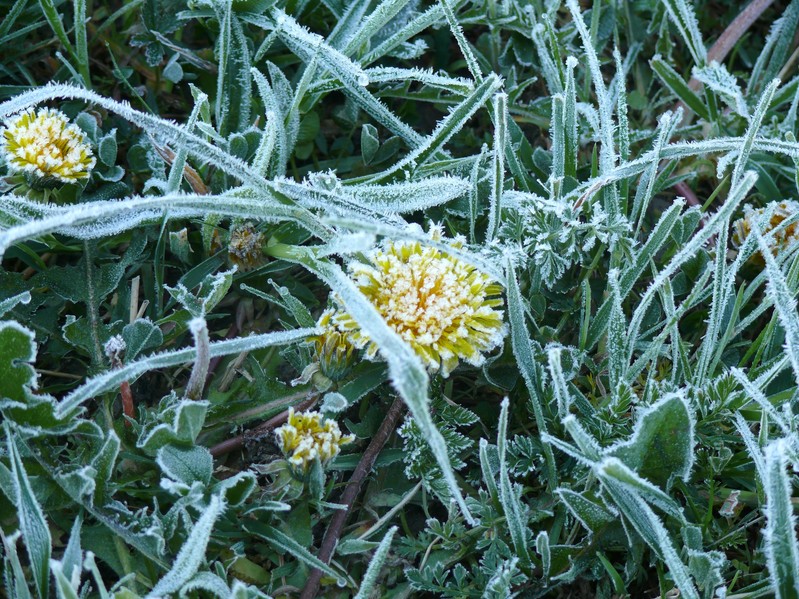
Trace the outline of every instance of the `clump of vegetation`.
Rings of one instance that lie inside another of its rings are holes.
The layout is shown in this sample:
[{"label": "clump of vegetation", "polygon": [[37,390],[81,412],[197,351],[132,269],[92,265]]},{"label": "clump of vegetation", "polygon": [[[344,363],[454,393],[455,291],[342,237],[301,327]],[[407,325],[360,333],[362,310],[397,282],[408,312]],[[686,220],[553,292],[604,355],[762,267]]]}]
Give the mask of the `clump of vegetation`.
[{"label": "clump of vegetation", "polygon": [[799,455],[796,412],[799,375],[799,285],[798,0],[727,5],[700,0],[578,1],[574,0],[136,0],[129,2],[0,0],[0,414],[0,529],[4,591],[8,597],[471,597],[798,597],[799,561],[793,499]]}]

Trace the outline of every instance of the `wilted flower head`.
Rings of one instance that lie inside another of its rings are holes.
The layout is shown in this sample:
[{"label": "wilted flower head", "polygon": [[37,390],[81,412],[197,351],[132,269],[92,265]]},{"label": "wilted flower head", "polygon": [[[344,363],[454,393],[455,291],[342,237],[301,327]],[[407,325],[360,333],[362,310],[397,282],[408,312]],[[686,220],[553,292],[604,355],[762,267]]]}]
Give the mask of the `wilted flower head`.
[{"label": "wilted flower head", "polygon": [[287,423],[275,429],[277,441],[289,463],[305,473],[318,456],[323,466],[339,454],[341,446],[354,441],[354,435],[342,435],[338,425],[334,420],[323,420],[321,414],[316,411],[311,411],[295,413],[293,408],[289,408],[289,414]]},{"label": "wilted flower head", "polygon": [[30,109],[5,121],[4,126],[0,132],[0,149],[10,170],[32,175],[40,180],[73,183],[87,178],[96,161],[81,129],[68,121],[67,117],[60,111],[52,109],[41,109],[36,112]]},{"label": "wilted flower head", "polygon": [[[470,264],[434,247],[415,241],[387,242],[370,256],[370,264],[354,263],[350,265],[350,271],[358,288],[374,305],[390,327],[409,343],[430,371],[439,371],[445,378],[462,360],[473,365],[481,365],[485,359],[483,354],[499,345],[504,335],[501,289],[489,276]],[[378,348],[359,327],[353,317],[344,310],[332,317],[339,330],[347,332],[351,342],[358,348],[367,347],[367,357],[374,357]],[[431,240],[440,241],[442,236],[440,227],[432,227],[430,233]],[[458,238],[450,244],[454,248],[462,248],[463,240]]]},{"label": "wilted flower head", "polygon": [[231,262],[237,266],[242,271],[251,270],[261,265],[264,259],[263,248],[264,239],[262,233],[257,231],[252,223],[247,222],[243,224],[236,226],[231,230],[228,248],[228,255]]},{"label": "wilted flower head", "polygon": [[347,335],[337,328],[334,321],[337,311],[329,307],[322,314],[317,322],[317,327],[322,328],[322,332],[308,339],[313,343],[321,372],[328,378],[334,381],[341,380],[350,367],[355,349]]},{"label": "wilted flower head", "polygon": [[[799,213],[799,202],[786,200],[778,203],[774,202],[763,208],[751,212],[744,217],[734,222],[732,240],[734,244],[738,246],[742,245],[756,224],[757,219],[765,212],[773,208],[772,215],[763,233],[771,250],[774,255],[783,250],[799,238],[799,223],[795,222],[784,227],[779,226],[787,219]],[[768,235],[773,231],[779,228],[773,235]]]}]

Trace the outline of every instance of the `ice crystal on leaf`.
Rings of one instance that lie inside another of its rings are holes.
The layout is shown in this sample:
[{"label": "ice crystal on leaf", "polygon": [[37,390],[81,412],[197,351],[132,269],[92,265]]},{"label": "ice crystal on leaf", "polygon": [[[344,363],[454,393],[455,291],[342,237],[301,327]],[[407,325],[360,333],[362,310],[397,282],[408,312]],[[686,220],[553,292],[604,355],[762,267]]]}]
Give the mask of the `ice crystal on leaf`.
[{"label": "ice crystal on leaf", "polygon": [[62,112],[52,109],[41,109],[35,112],[29,109],[4,121],[4,126],[0,132],[0,150],[10,170],[31,175],[35,178],[49,182],[74,183],[88,178],[91,169],[95,166],[96,160],[82,130],[68,120]]},{"label": "ice crystal on leaf", "polygon": [[288,421],[274,431],[279,445],[290,464],[305,472],[309,469],[314,460],[319,458],[323,466],[339,454],[341,446],[354,441],[354,435],[342,435],[338,423],[333,420],[323,420],[322,414],[316,411],[294,412],[294,408],[289,408]]},{"label": "ice crystal on leaf", "polygon": [[554,204],[542,201],[533,201],[521,208],[519,222],[506,224],[501,234],[507,239],[516,239],[531,258],[547,286],[552,287],[572,265],[583,264],[599,244],[615,247],[627,256],[631,255],[633,242],[630,236],[630,224],[623,215],[609,215],[599,204],[594,204],[587,210],[579,208],[575,209],[567,204]]},{"label": "ice crystal on leaf", "polygon": [[[461,360],[478,367],[485,361],[484,354],[498,346],[504,336],[501,287],[486,274],[466,262],[451,256],[439,249],[416,241],[406,240],[385,243],[369,256],[369,263],[352,263],[349,270],[358,288],[374,305],[386,321],[414,350],[431,372],[439,371],[445,378]],[[378,353],[377,345],[362,331],[353,317],[343,308],[332,318],[339,330],[346,332],[355,348],[367,347],[367,357],[372,358]],[[429,237],[435,241],[442,241],[442,230],[433,226]],[[451,244],[453,248],[461,248],[464,240],[457,238]]]}]

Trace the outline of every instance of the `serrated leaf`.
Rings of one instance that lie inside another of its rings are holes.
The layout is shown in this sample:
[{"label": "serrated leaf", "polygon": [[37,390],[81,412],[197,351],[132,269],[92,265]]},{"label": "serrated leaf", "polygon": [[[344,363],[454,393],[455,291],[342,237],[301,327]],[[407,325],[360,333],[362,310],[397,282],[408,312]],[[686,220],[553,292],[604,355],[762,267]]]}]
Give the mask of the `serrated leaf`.
[{"label": "serrated leaf", "polygon": [[7,420],[15,422],[17,426],[36,433],[47,433],[60,434],[67,432],[76,426],[71,415],[58,415],[56,402],[52,396],[33,393],[37,386],[37,377],[32,364],[36,358],[35,336],[30,330],[13,321],[0,322],[0,401],[0,409]]}]

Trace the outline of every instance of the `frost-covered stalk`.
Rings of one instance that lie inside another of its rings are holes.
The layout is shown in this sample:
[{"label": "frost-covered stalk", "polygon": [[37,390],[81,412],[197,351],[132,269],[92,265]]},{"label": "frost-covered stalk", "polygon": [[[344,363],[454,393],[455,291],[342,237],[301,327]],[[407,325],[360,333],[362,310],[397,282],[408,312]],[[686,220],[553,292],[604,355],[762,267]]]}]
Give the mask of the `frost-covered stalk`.
[{"label": "frost-covered stalk", "polygon": [[194,338],[196,353],[196,357],[189,381],[186,387],[185,394],[185,398],[197,400],[201,399],[203,392],[210,362],[210,341],[206,322],[204,318],[194,318],[189,323],[189,328]]},{"label": "frost-covered stalk", "polygon": [[504,163],[507,134],[507,121],[508,117],[507,104],[507,94],[499,93],[494,96],[494,124],[495,128],[494,137],[493,165],[492,176],[492,190],[489,211],[489,217],[487,241],[492,241],[497,234],[501,223],[501,200],[504,184],[504,173],[505,167]]},{"label": "frost-covered stalk", "polygon": [[769,444],[765,450],[766,479],[764,483],[766,495],[766,515],[765,548],[772,589],[778,599],[792,599],[799,596],[799,548],[796,535],[796,521],[791,500],[791,482],[786,471],[787,461],[787,443],[785,439],[779,439]]}]

